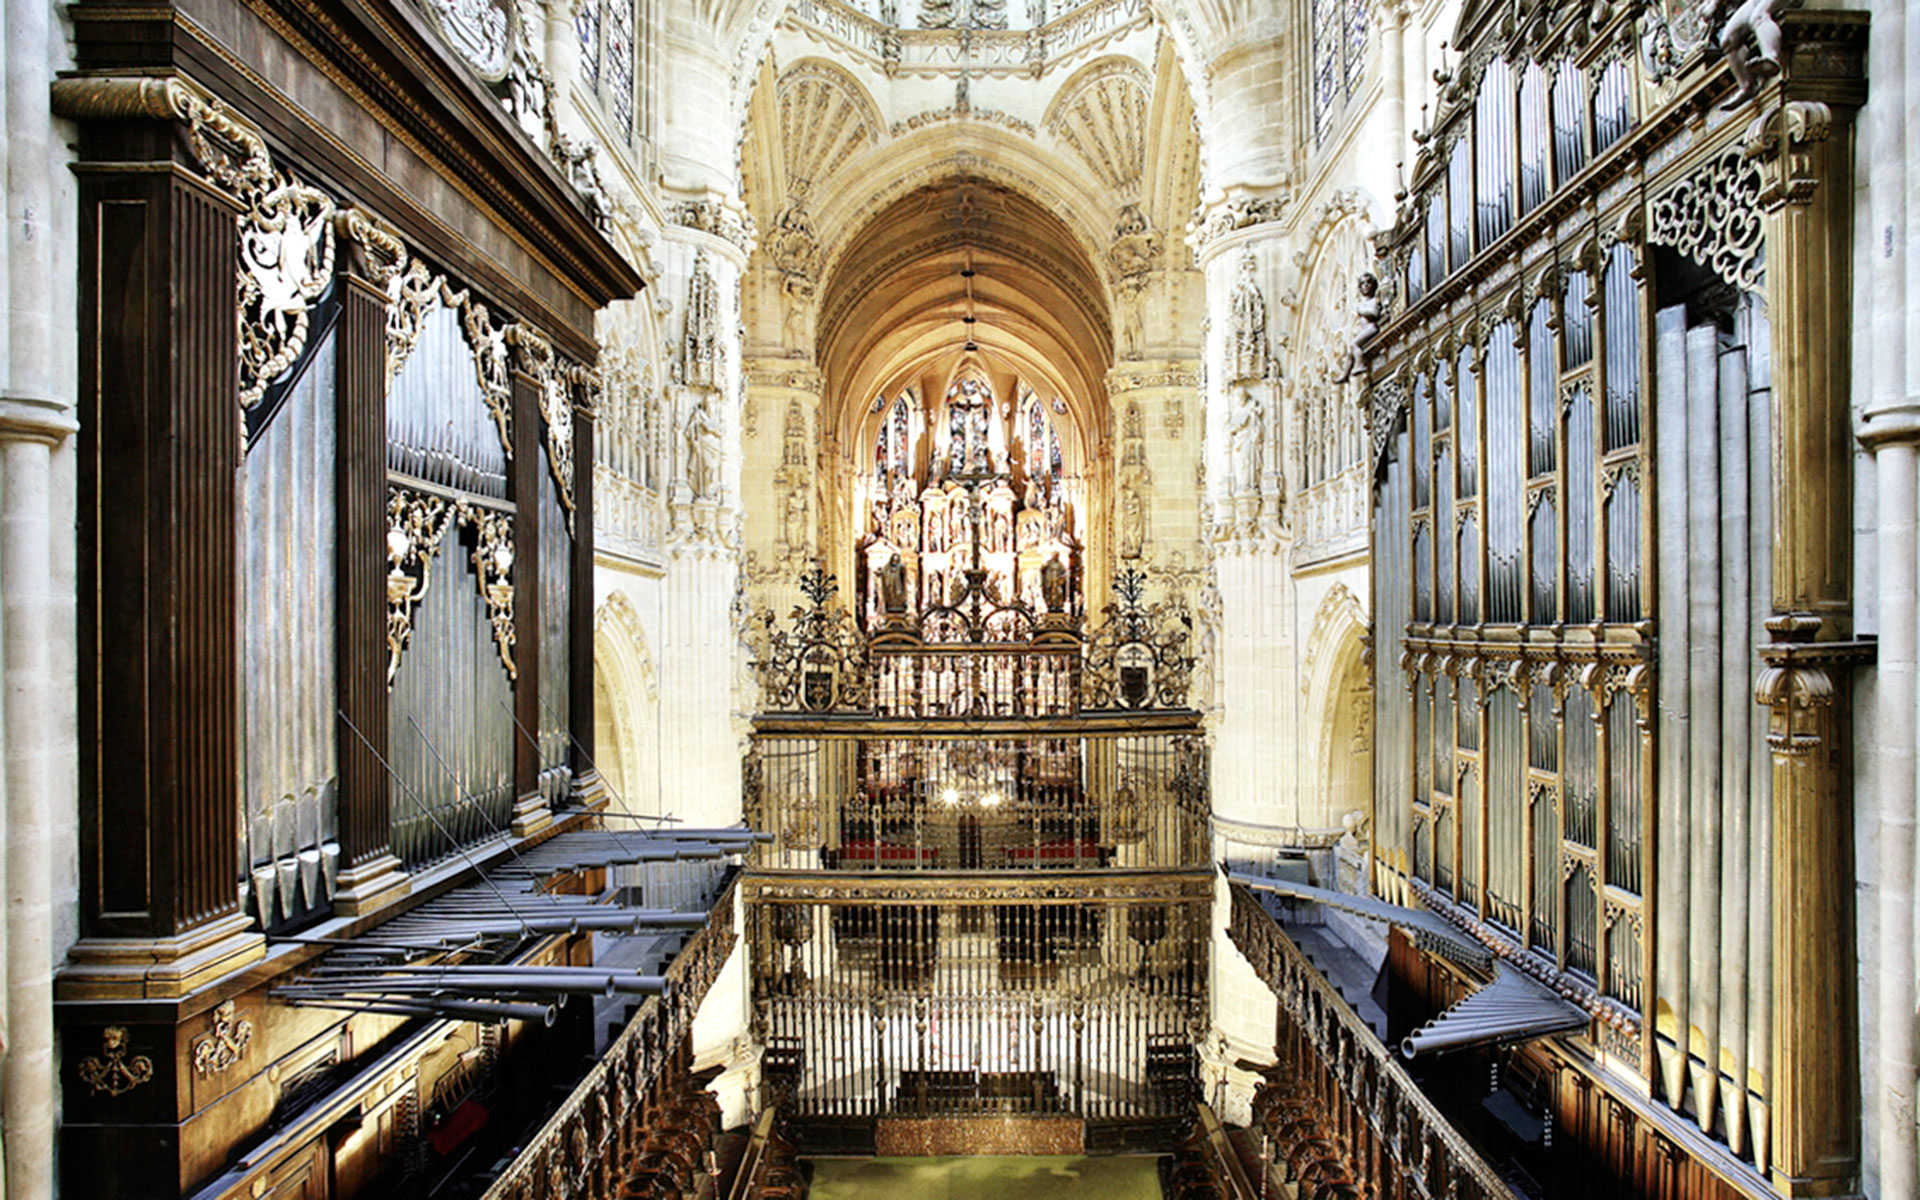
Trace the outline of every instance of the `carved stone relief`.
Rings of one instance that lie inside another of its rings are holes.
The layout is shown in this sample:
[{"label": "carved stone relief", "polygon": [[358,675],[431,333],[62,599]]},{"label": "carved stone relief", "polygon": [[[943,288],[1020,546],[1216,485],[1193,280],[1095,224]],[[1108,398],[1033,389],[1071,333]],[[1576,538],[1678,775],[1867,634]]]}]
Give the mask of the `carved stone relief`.
[{"label": "carved stone relief", "polygon": [[720,339],[718,290],[707,254],[703,250],[696,257],[689,281],[679,364],[680,381],[691,387],[712,388],[720,386],[724,376],[723,348]]},{"label": "carved stone relief", "polygon": [[446,41],[483,81],[496,84],[506,80],[521,29],[519,15],[514,0],[426,0],[425,7],[435,27]]}]

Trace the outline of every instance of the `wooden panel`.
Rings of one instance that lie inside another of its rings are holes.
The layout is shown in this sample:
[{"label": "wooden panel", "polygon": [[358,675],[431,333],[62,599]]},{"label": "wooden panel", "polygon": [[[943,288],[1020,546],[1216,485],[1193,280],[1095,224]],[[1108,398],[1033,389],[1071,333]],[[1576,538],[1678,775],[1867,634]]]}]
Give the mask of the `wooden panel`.
[{"label": "wooden panel", "polygon": [[87,174],[83,181],[83,413],[81,442],[83,650],[82,745],[92,748],[82,761],[84,921],[88,935],[172,936],[238,910],[233,826],[238,782],[235,611],[235,469],[240,451],[235,310],[237,250],[233,204],[188,178],[164,171],[134,175]]},{"label": "wooden panel", "polygon": [[1085,1122],[1077,1118],[1009,1117],[982,1118],[939,1117],[931,1118],[881,1118],[875,1125],[875,1152],[882,1156],[1061,1155],[1083,1153]]},{"label": "wooden panel", "polygon": [[336,629],[336,676],[342,720],[338,738],[340,782],[339,819],[343,868],[350,869],[390,853],[390,781],[380,757],[386,753],[389,727],[385,616],[385,396],[386,294],[364,280],[346,277],[339,328],[336,423],[338,443],[336,481],[338,578]]},{"label": "wooden panel", "polygon": [[514,788],[520,805],[537,805],[540,755],[536,732],[541,728],[540,665],[540,509],[539,472],[546,470],[545,450],[541,443],[542,422],[538,381],[516,371],[512,378],[513,460],[510,467],[511,490],[515,505],[513,522],[514,656],[517,674],[514,686]]},{"label": "wooden panel", "polygon": [[571,626],[570,709],[573,743],[571,764],[576,781],[594,770],[594,714],[594,520],[592,483],[594,478],[594,420],[588,413],[575,411],[573,431],[573,500],[574,504]]}]

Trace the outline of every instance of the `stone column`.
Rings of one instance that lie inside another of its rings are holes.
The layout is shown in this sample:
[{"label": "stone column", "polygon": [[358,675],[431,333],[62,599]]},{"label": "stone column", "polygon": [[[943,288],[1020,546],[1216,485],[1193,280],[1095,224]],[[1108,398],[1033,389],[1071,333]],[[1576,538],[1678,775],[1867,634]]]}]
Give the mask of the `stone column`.
[{"label": "stone column", "polygon": [[[674,367],[668,417],[674,469],[669,506],[672,517],[662,598],[662,625],[658,651],[661,696],[674,698],[661,712],[661,791],[663,808],[694,822],[722,824],[739,818],[742,746],[735,725],[735,684],[745,665],[734,613],[739,570],[739,522],[742,469],[740,413],[741,388],[738,283],[751,243],[750,234],[729,207],[709,200],[676,205],[666,233],[667,271],[661,285],[674,300]],[[689,477],[688,420],[702,403],[721,432],[720,461],[712,479],[702,482]],[[690,335],[686,323],[697,318],[705,324]]]},{"label": "stone column", "polygon": [[[1870,1059],[1879,1065],[1864,1093],[1870,1101],[1863,1116],[1872,1123],[1881,1200],[1911,1200],[1916,1193],[1915,1091],[1920,1065],[1911,1018],[1916,1006],[1913,879],[1916,857],[1916,688],[1916,631],[1920,624],[1915,598],[1920,576],[1915,544],[1920,505],[1916,484],[1920,476],[1920,407],[1900,396],[1899,407],[1871,410],[1862,437],[1873,448],[1876,485],[1875,540],[1879,634],[1873,695],[1872,752],[1876,758],[1873,843],[1877,844],[1878,931],[1873,943],[1878,1023]],[[1887,305],[1891,320],[1899,320],[1899,310]]]},{"label": "stone column", "polygon": [[[1198,263],[1205,275],[1208,323],[1200,390],[1201,524],[1219,602],[1213,655],[1220,707],[1213,723],[1212,803],[1215,816],[1269,828],[1298,825],[1296,718],[1298,689],[1295,588],[1289,567],[1281,408],[1269,335],[1268,298],[1277,296],[1286,247],[1279,200],[1221,204],[1206,215],[1195,237]],[[1274,999],[1231,945],[1216,939],[1211,979],[1218,1076],[1225,1097],[1248,1095],[1254,1079],[1230,1065],[1238,1060],[1271,1061],[1275,1016]],[[1225,928],[1229,894],[1223,884],[1215,890],[1215,929]]]},{"label": "stone column", "polygon": [[1920,45],[1909,41],[1910,5],[1901,0],[1883,0],[1873,6],[1869,77],[1874,81],[1864,112],[1866,128],[1860,161],[1867,172],[1869,229],[1862,231],[1857,261],[1867,267],[1855,290],[1855,310],[1870,316],[1869,380],[1860,437],[1873,453],[1875,553],[1859,572],[1861,583],[1875,586],[1875,623],[1879,636],[1872,694],[1873,824],[1866,842],[1876,846],[1877,929],[1868,929],[1863,910],[1861,949],[1873,967],[1875,1008],[1863,1060],[1876,1066],[1863,1082],[1866,1126],[1863,1150],[1869,1192],[1886,1200],[1913,1200],[1920,1195],[1920,1148],[1916,1147],[1915,1104],[1920,1058],[1912,1015],[1916,1008],[1915,918],[1916,810],[1920,803],[1916,774],[1916,673],[1920,668],[1915,596],[1920,580],[1916,543],[1920,538],[1920,388],[1914,387],[1920,356],[1907,351],[1920,316],[1909,306],[1920,256],[1907,252],[1912,166],[1920,124],[1908,116],[1920,100]]},{"label": "stone column", "polygon": [[50,399],[9,394],[0,413],[0,574],[0,609],[4,610],[6,842],[6,1047],[4,1102],[6,1188],[8,1196],[51,1197],[54,1110],[52,873],[57,846],[53,798],[58,790],[54,714],[63,706],[57,695],[53,610],[51,450],[73,432],[72,416]]},{"label": "stone column", "polygon": [[1293,22],[1275,5],[1275,15],[1241,22],[1232,32],[1241,36],[1208,63],[1208,103],[1202,116],[1208,160],[1208,195],[1211,200],[1262,194],[1289,182],[1294,151],[1305,143],[1299,123],[1295,65],[1301,60],[1296,31],[1281,32]]},{"label": "stone column", "polygon": [[1293,580],[1288,562],[1287,487],[1283,470],[1279,389],[1268,337],[1266,297],[1275,293],[1285,246],[1277,208],[1231,205],[1218,208],[1201,228],[1199,258],[1206,275],[1210,329],[1206,349],[1202,521],[1222,606],[1218,653],[1225,705],[1216,730],[1213,788],[1215,813],[1253,824],[1272,826],[1298,824],[1294,762],[1297,677]]},{"label": "stone column", "polygon": [[71,379],[53,333],[63,287],[49,285],[56,271],[63,221],[55,222],[56,171],[64,181],[66,154],[59,151],[47,98],[57,58],[64,59],[50,5],[11,0],[5,6],[5,147],[0,149],[5,175],[5,268],[0,268],[0,292],[7,300],[6,340],[0,349],[0,599],[0,668],[5,674],[0,726],[4,731],[4,851],[5,944],[0,959],[7,992],[0,1120],[4,1127],[4,1192],[15,1200],[48,1200],[53,1194],[54,1115],[58,1104],[55,1078],[52,973],[57,955],[52,909],[54,871],[70,847],[69,790],[60,764],[69,743],[62,732],[71,689],[71,640],[58,629],[54,538],[70,536],[70,507],[56,520],[52,455],[77,428],[71,407]]},{"label": "stone column", "polygon": [[578,80],[581,55],[580,38],[575,25],[576,0],[546,0],[544,7],[544,66],[553,84],[552,98],[556,114],[570,111],[569,99],[573,87]]},{"label": "stone column", "polygon": [[1380,36],[1379,75],[1381,90],[1380,106],[1385,125],[1383,137],[1392,154],[1396,170],[1408,159],[1407,113],[1410,99],[1407,89],[1407,75],[1405,46],[1410,0],[1380,0],[1375,5],[1373,16]]},{"label": "stone column", "polygon": [[1863,14],[1788,14],[1784,72],[1758,96],[1746,148],[1762,170],[1761,204],[1766,214],[1766,293],[1773,334],[1774,606],[1756,688],[1757,699],[1770,710],[1768,739],[1773,755],[1773,992],[1796,1000],[1775,1009],[1771,1182],[1790,1197],[1856,1194],[1860,1166],[1852,896],[1855,880],[1846,752],[1852,726],[1843,671],[1861,657],[1852,639],[1850,357],[1847,313],[1850,288],[1852,113],[1862,99]]}]

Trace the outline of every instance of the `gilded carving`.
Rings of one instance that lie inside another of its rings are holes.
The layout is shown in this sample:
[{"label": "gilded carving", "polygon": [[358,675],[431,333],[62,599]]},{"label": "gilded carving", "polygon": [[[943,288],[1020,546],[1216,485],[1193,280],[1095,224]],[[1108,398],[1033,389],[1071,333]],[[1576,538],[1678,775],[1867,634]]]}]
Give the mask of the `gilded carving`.
[{"label": "gilded carving", "polygon": [[310,307],[332,280],[335,252],[332,201],[324,192],[283,175],[269,190],[254,193],[249,210],[241,219],[239,233],[239,335],[240,403],[243,409],[255,406],[270,384],[297,361],[307,342]]},{"label": "gilded carving", "polygon": [[504,340],[517,351],[522,369],[534,379],[545,433],[543,442],[561,506],[571,532],[573,528],[574,504],[574,452],[573,407],[569,387],[576,385],[591,388],[597,385],[597,378],[591,369],[570,365],[559,360],[547,339],[526,325],[515,325],[506,330]]},{"label": "gilded carving", "polygon": [[251,1020],[238,1016],[235,1002],[227,999],[213,1010],[211,1032],[192,1044],[192,1060],[196,1073],[203,1078],[222,1073],[240,1061],[252,1039],[254,1028]]},{"label": "gilded carving", "polygon": [[1377,464],[1401,416],[1406,410],[1410,395],[1403,380],[1391,379],[1376,385],[1368,394],[1365,406],[1365,419],[1371,446],[1371,461]]},{"label": "gilded carving", "polygon": [[347,233],[368,249],[372,279],[387,291],[385,379],[389,390],[421,336],[425,321],[442,307],[457,310],[473,357],[476,379],[507,458],[512,458],[511,417],[511,389],[507,351],[507,327],[495,324],[487,307],[466,290],[453,288],[445,276],[433,271],[423,260],[412,257],[397,232],[371,215],[350,210],[347,215]]},{"label": "gilded carving", "polygon": [[502,663],[510,678],[518,679],[512,651],[515,643],[514,618],[514,588],[510,581],[514,557],[511,515],[469,504],[463,501],[456,506],[459,517],[476,531],[472,560],[480,593],[487,606],[494,639]]},{"label": "gilded carving", "polygon": [[1751,291],[1761,287],[1760,251],[1764,237],[1764,223],[1760,208],[1762,179],[1760,168],[1740,145],[1727,147],[1693,173],[1651,201],[1647,221],[1647,242],[1670,247],[1710,267],[1724,282]]},{"label": "gilded carving", "polygon": [[390,567],[387,579],[387,600],[389,665],[386,680],[390,689],[413,630],[411,614],[428,592],[432,560],[452,514],[446,500],[395,486],[389,488],[387,549]]},{"label": "gilded carving", "polygon": [[459,294],[462,323],[473,356],[480,388],[508,457],[512,456],[512,402],[507,345],[507,327],[494,322],[486,306],[463,292]]},{"label": "gilded carving", "polygon": [[84,1057],[78,1065],[78,1074],[95,1094],[104,1093],[110,1097],[121,1096],[152,1080],[155,1072],[152,1060],[146,1055],[129,1055],[128,1030],[121,1026],[108,1026],[103,1030],[101,1054]]}]

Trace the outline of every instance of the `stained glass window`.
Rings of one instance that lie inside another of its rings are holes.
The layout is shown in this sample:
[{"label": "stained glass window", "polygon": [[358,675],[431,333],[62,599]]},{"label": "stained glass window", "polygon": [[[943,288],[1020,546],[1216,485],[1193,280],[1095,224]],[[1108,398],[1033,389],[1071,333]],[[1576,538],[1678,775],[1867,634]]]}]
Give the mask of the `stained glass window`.
[{"label": "stained glass window", "polygon": [[1029,394],[1028,413],[1028,427],[1025,435],[1026,445],[1026,469],[1028,479],[1048,479],[1056,486],[1062,478],[1063,457],[1059,439],[1046,404],[1040,399]]},{"label": "stained glass window", "polygon": [[579,0],[576,10],[576,29],[581,42],[581,69],[583,78],[590,84],[597,86],[600,74],[601,7],[603,0]]},{"label": "stained glass window", "polygon": [[635,125],[635,0],[579,0],[576,12],[576,30],[581,42],[581,76],[610,109],[621,133],[631,139]]},{"label": "stained glass window", "polygon": [[889,472],[905,473],[909,471],[909,440],[911,429],[911,420],[908,399],[905,393],[894,401],[891,409],[880,425],[875,441],[874,458],[876,481],[884,483]]},{"label": "stained glass window", "polygon": [[1372,0],[1310,0],[1312,24],[1312,77],[1315,144],[1323,143],[1346,104],[1358,91],[1363,78]]},{"label": "stained glass window", "polygon": [[606,57],[606,87],[620,131],[625,136],[631,139],[634,123],[634,15],[631,0],[608,0],[605,53]]}]

